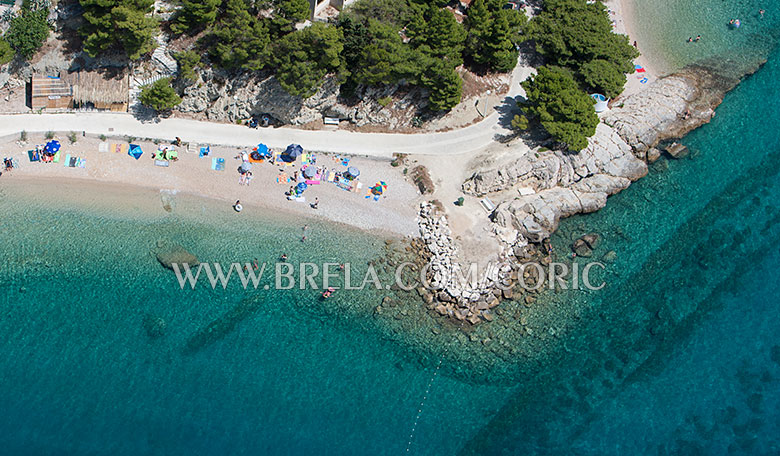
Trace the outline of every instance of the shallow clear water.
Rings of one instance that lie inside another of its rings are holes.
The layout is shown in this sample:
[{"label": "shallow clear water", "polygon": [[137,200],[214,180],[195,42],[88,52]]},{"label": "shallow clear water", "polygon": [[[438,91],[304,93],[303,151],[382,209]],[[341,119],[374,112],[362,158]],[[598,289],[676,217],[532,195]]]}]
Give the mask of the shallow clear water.
[{"label": "shallow clear water", "polygon": [[[774,47],[780,33],[780,3],[775,0],[646,0],[632,2],[635,18],[634,33],[643,50],[652,62],[666,71],[673,71],[693,62],[706,61],[717,65],[737,67],[750,66],[757,60],[765,59]],[[740,19],[740,28],[735,28],[728,23],[733,19]],[[688,39],[701,35],[701,41],[688,43]],[[758,12],[765,9],[763,18]]]},{"label": "shallow clear water", "polygon": [[[20,200],[17,193],[5,190],[1,228],[6,247],[2,252],[0,350],[4,361],[0,367],[0,446],[3,454],[309,454],[397,454],[405,451],[423,397],[426,412],[412,444],[417,454],[454,453],[472,431],[485,423],[487,410],[498,407],[503,396],[495,387],[471,385],[437,374],[433,394],[425,395],[434,371],[375,330],[370,312],[380,299],[369,292],[339,295],[323,303],[315,291],[245,292],[236,286],[225,291],[204,286],[181,291],[173,273],[158,264],[153,254],[159,240],[180,243],[204,261],[275,261],[282,250],[294,259],[347,261],[363,265],[379,253],[382,242],[368,235],[309,222],[307,244],[299,242],[302,221],[259,219],[228,224],[218,215],[209,223],[175,215],[135,215],[122,211],[59,209],[57,201]],[[192,350],[194,336],[246,299],[259,299],[261,304],[222,337],[208,338]],[[146,315],[162,318],[166,323],[165,335],[150,339],[143,326]],[[194,213],[200,203],[208,214],[220,212],[218,204],[179,201],[176,212]],[[440,423],[453,414],[459,417],[462,434],[435,433]],[[159,198],[145,193],[128,201]],[[49,187],[37,189],[53,195]]]}]

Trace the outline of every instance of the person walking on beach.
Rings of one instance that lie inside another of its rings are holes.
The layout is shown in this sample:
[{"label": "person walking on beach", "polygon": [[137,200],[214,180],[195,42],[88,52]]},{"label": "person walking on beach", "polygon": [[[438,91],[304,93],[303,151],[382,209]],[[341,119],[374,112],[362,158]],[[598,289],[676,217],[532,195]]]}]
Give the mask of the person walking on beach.
[{"label": "person walking on beach", "polygon": [[311,207],[314,209],[318,209],[318,207],[319,201],[317,197],[315,197],[315,201],[311,204]]}]

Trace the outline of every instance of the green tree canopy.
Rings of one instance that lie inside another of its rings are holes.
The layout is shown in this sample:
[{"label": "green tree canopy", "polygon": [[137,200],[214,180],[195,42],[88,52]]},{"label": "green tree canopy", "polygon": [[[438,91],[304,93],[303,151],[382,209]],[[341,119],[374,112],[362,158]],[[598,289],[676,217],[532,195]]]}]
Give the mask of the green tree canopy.
[{"label": "green tree canopy", "polygon": [[282,37],[274,52],[277,69],[276,77],[284,89],[292,95],[307,98],[314,94],[321,84],[326,74],[334,72],[341,72],[343,68],[341,53],[343,49],[343,38],[341,29],[317,22],[308,27]]},{"label": "green tree canopy", "polygon": [[454,67],[462,64],[462,54],[466,37],[465,31],[451,12],[432,4],[428,6],[417,6],[410,22],[406,28],[406,35],[414,47],[420,48],[425,52],[434,57],[439,57],[449,62]]},{"label": "green tree canopy", "polygon": [[364,20],[372,19],[384,23],[394,25],[399,29],[406,25],[410,18],[412,11],[406,0],[358,0],[347,9],[348,13],[353,13]]},{"label": "green tree canopy", "polygon": [[355,80],[360,83],[369,85],[392,84],[414,73],[410,63],[412,59],[411,50],[403,43],[394,26],[374,20],[369,20],[366,28],[369,44],[363,46],[359,53],[358,64],[352,69]]},{"label": "green tree canopy", "polygon": [[526,23],[525,15],[515,10],[506,10],[501,7],[505,4],[500,0],[475,0],[468,9],[466,23],[468,30],[465,53],[473,63],[490,68],[495,71],[506,72],[514,68],[517,62],[518,54],[515,46],[519,40],[519,33]]},{"label": "green tree canopy", "polygon": [[50,29],[47,18],[49,13],[48,8],[32,9],[29,4],[25,4],[18,15],[14,16],[7,31],[4,36],[4,40],[14,49],[17,54],[26,60],[30,59],[41,47],[49,35]]},{"label": "green tree canopy", "polygon": [[213,25],[217,18],[222,0],[182,0],[182,7],[176,15],[171,25],[172,32],[180,34],[183,33],[190,33],[205,29]]},{"label": "green tree canopy", "polygon": [[182,99],[178,95],[171,85],[171,78],[163,78],[149,85],[143,87],[138,99],[142,104],[150,107],[159,112],[171,109],[181,103]]},{"label": "green tree canopy", "polygon": [[137,60],[143,55],[152,51],[155,46],[152,36],[157,30],[158,24],[156,19],[147,16],[153,4],[153,0],[79,0],[84,10],[83,16],[86,22],[80,30],[84,40],[83,47],[89,55],[94,57],[103,52],[113,45],[121,45],[130,60]]},{"label": "green tree canopy", "polygon": [[599,1],[591,3],[580,0],[545,0],[543,12],[532,20],[528,29],[529,38],[535,40],[538,51],[549,59],[552,64],[573,68],[595,59],[601,59],[614,63],[624,74],[633,71],[632,60],[638,56],[638,52],[630,45],[626,36],[613,33],[610,19],[603,4]]},{"label": "green tree canopy", "polygon": [[13,49],[4,38],[0,38],[0,67],[10,62],[13,58],[15,53]]},{"label": "green tree canopy", "polygon": [[264,21],[251,14],[249,4],[244,0],[227,0],[226,13],[215,28],[211,37],[215,44],[210,51],[210,55],[218,65],[224,68],[233,69],[241,68],[251,70],[260,70],[270,61],[270,36]]},{"label": "green tree canopy", "polygon": [[429,100],[429,109],[435,112],[440,111],[447,111],[453,108],[460,102],[462,94],[462,79],[458,73],[450,66],[449,62],[438,59],[426,69],[420,77],[421,84],[430,91]]},{"label": "green tree canopy", "polygon": [[626,82],[626,76],[614,63],[601,59],[597,59],[584,63],[581,68],[580,72],[585,83],[591,88],[611,98],[617,97],[621,93]]},{"label": "green tree canopy", "polygon": [[193,69],[201,64],[201,57],[197,52],[190,50],[177,53],[174,56],[179,66],[179,77],[184,80],[190,82],[196,81],[199,78]]},{"label": "green tree canopy", "polygon": [[310,18],[310,5],[308,0],[275,0],[275,4],[277,11],[277,15],[278,15],[294,23],[302,22]]},{"label": "green tree canopy", "polygon": [[588,138],[594,134],[599,120],[595,113],[592,99],[579,89],[578,85],[569,71],[559,67],[543,66],[538,69],[538,74],[524,81],[522,85],[526,92],[527,104],[524,108],[527,113],[537,118],[548,133],[556,140],[566,144],[571,150],[580,150],[586,147],[588,143]]}]

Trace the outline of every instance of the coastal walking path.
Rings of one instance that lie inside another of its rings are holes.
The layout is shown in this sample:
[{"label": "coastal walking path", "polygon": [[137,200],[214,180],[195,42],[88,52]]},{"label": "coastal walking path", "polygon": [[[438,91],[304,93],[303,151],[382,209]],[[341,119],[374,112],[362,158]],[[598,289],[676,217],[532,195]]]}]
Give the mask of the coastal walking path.
[{"label": "coastal walking path", "polygon": [[521,64],[517,65],[511,76],[508,92],[499,103],[502,109],[496,110],[479,122],[464,128],[443,132],[406,134],[378,133],[363,133],[340,130],[302,130],[291,128],[271,128],[251,129],[245,126],[174,118],[149,121],[141,121],[129,114],[119,113],[90,113],[32,114],[0,115],[0,136],[16,135],[22,131],[33,132],[84,132],[92,135],[121,136],[170,140],[179,136],[184,142],[244,147],[262,142],[270,147],[282,148],[292,143],[298,143],[308,150],[380,157],[390,157],[395,153],[427,155],[447,155],[471,153],[483,149],[495,141],[498,136],[510,134],[508,120],[502,118],[502,111],[507,111],[512,98],[523,93],[520,83],[532,72],[531,68]]}]

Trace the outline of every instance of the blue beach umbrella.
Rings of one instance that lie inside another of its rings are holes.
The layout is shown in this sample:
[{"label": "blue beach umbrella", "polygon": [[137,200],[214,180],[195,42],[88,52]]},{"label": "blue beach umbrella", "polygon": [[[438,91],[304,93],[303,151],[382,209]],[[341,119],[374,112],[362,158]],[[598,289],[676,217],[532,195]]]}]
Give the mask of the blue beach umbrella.
[{"label": "blue beach umbrella", "polygon": [[287,148],[281,157],[285,161],[290,162],[294,161],[303,153],[303,149],[300,145],[296,144],[290,144]]},{"label": "blue beach umbrella", "polygon": [[138,145],[130,144],[128,152],[128,156],[129,155],[133,157],[137,160],[142,156],[143,152],[140,146]]},{"label": "blue beach umbrella", "polygon": [[353,177],[358,177],[360,174],[360,170],[355,167],[349,167],[347,170],[348,174]]},{"label": "blue beach umbrella", "polygon": [[60,142],[56,140],[51,140],[53,141],[50,141],[45,145],[44,152],[48,154],[55,154],[60,150],[61,146]]},{"label": "blue beach umbrella", "polygon": [[303,193],[308,187],[308,185],[304,182],[302,182],[298,184],[296,188],[297,193]]},{"label": "blue beach umbrella", "polygon": [[270,156],[268,147],[264,144],[260,143],[261,144],[258,144],[255,150],[256,152],[262,156]]}]

